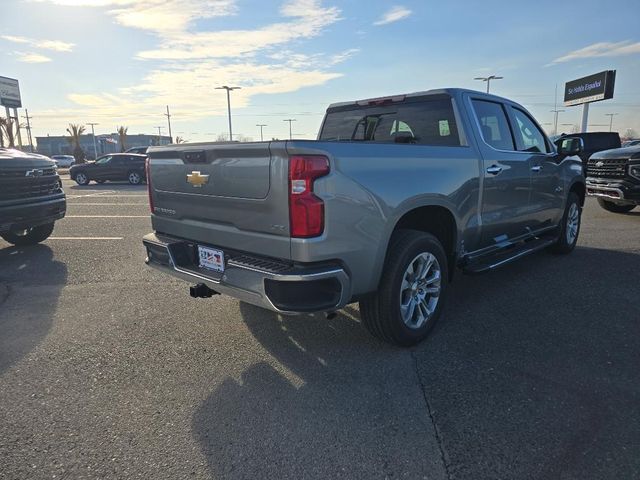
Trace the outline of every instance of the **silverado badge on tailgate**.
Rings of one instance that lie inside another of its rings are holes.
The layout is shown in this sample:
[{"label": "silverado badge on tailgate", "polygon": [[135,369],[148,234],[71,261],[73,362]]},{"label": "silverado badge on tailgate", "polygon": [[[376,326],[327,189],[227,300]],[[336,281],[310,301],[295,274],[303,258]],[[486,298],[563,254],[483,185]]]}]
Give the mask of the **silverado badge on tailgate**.
[{"label": "silverado badge on tailgate", "polygon": [[192,171],[191,174],[187,174],[187,182],[196,187],[202,187],[203,185],[208,183],[209,179],[209,175],[202,175],[200,171]]}]

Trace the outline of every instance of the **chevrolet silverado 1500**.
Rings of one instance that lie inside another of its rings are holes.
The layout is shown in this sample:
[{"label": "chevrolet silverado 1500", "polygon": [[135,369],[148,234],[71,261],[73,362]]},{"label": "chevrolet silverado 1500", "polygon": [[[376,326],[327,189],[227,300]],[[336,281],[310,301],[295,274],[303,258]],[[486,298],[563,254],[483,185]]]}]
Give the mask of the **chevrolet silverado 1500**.
[{"label": "chevrolet silverado 1500", "polygon": [[501,97],[462,89],[442,89],[425,92],[334,104],[328,108],[317,139],[247,143],[204,143],[150,148],[147,174],[154,232],[144,238],[148,265],[194,283],[190,295],[205,298],[220,293],[285,314],[308,312],[332,312],[358,300],[363,324],[378,338],[399,345],[412,345],[424,339],[442,312],[449,283],[457,267],[468,273],[486,272],[545,247],[559,253],[572,252],[578,237],[585,187],[579,155],[582,144],[580,139],[564,139],[556,149],[524,107]]},{"label": "chevrolet silverado 1500", "polygon": [[49,237],[53,230],[55,221],[64,217],[66,210],[66,200],[54,161],[41,155],[22,152],[17,150],[0,148],[0,235],[5,241],[18,246],[32,245],[42,241]]}]

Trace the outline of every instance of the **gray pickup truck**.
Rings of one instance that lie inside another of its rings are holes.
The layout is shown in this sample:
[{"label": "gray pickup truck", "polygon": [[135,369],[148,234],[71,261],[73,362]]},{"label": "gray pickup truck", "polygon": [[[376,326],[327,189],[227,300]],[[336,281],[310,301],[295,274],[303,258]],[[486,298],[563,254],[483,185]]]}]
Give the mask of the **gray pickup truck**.
[{"label": "gray pickup truck", "polygon": [[582,144],[580,139],[565,139],[556,149],[526,109],[504,98],[462,89],[442,89],[423,92],[330,105],[316,141],[297,140],[248,143],[204,143],[150,148],[147,170],[153,230],[144,240],[148,265],[196,284],[190,290],[193,297],[209,297],[220,292],[283,314],[323,311],[329,315],[349,303],[359,301],[362,322],[375,337],[406,347],[424,339],[441,314],[450,280],[457,267],[468,273],[485,272],[546,247],[558,253],[570,253],[576,244],[586,187],[579,155]]}]

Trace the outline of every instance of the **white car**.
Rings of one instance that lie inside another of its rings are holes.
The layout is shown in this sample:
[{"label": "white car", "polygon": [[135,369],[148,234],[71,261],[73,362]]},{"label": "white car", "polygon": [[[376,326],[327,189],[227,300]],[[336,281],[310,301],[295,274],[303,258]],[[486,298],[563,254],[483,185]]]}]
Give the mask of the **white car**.
[{"label": "white car", "polygon": [[50,157],[50,158],[55,161],[57,167],[62,168],[67,168],[71,166],[75,163],[75,159],[74,156],[70,155],[54,155]]}]

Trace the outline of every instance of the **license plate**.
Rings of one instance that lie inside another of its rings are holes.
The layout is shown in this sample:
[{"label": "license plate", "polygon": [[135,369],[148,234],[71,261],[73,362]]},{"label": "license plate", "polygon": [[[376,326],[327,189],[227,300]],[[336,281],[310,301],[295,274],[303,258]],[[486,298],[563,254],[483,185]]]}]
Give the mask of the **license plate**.
[{"label": "license plate", "polygon": [[203,268],[215,271],[222,272],[224,271],[224,255],[223,251],[198,245],[199,261],[199,266]]}]

